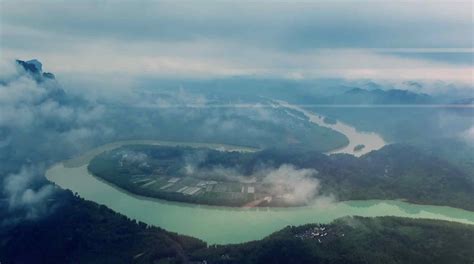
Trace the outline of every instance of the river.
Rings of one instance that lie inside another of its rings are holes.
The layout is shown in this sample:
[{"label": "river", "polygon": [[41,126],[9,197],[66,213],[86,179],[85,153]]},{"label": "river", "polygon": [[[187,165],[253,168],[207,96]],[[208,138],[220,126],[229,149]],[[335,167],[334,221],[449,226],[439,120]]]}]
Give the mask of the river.
[{"label": "river", "polygon": [[[345,135],[349,139],[349,144],[341,148],[336,149],[329,152],[326,154],[330,154],[343,153],[350,154],[356,156],[360,156],[374,150],[378,150],[387,144],[384,140],[379,134],[372,132],[360,132],[350,125],[337,120],[335,124],[331,124],[324,122],[324,116],[319,114],[314,113],[304,109],[298,106],[289,104],[286,102],[278,100],[273,100],[277,102],[280,106],[298,111],[306,116],[309,120],[311,122],[320,126],[329,128],[341,133]],[[357,150],[353,149],[359,145],[364,145],[364,148]]]},{"label": "river", "polygon": [[83,198],[106,206],[119,213],[148,224],[159,226],[167,230],[199,238],[211,244],[221,244],[238,243],[262,238],[289,225],[300,225],[308,223],[328,223],[337,218],[350,215],[367,216],[395,216],[449,220],[462,223],[474,224],[474,212],[443,206],[417,205],[398,201],[381,201],[377,200],[337,202],[320,201],[310,206],[286,208],[256,208],[248,209],[184,204],[137,196],[122,190],[96,178],[88,172],[87,165],[94,156],[104,151],[128,144],[179,145],[187,145],[195,147],[204,146],[224,151],[253,151],[255,149],[219,144],[180,143],[157,141],[145,141],[139,140],[108,144],[88,152],[74,159],[57,164],[47,170],[46,175],[47,179],[62,188],[76,192]]}]

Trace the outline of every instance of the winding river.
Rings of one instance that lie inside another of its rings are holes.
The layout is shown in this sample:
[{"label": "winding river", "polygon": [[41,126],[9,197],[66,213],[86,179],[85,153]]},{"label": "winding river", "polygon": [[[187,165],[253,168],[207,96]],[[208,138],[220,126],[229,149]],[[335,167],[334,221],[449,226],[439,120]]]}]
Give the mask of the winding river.
[{"label": "winding river", "polygon": [[[345,135],[349,139],[349,144],[341,148],[336,149],[329,152],[326,154],[330,154],[343,153],[350,154],[356,156],[360,156],[374,150],[378,150],[387,144],[384,140],[379,134],[371,132],[360,132],[350,125],[340,121],[335,121],[337,123],[331,124],[324,122],[324,116],[306,110],[301,107],[294,105],[289,104],[286,102],[278,100],[274,100],[281,106],[298,111],[306,116],[309,120],[311,122],[320,126],[329,128],[341,133]],[[355,150],[355,146],[361,145],[365,146],[359,150]]]},{"label": "winding river", "polygon": [[448,207],[410,204],[399,201],[382,201],[378,200],[362,201],[333,202],[320,200],[309,206],[288,208],[257,208],[247,209],[184,204],[142,197],[124,191],[96,178],[88,172],[87,165],[94,156],[107,150],[130,144],[179,145],[197,147],[204,146],[223,151],[255,151],[254,149],[235,146],[215,144],[184,143],[143,140],[117,142],[102,146],[86,153],[74,159],[59,163],[48,169],[45,176],[60,187],[77,193],[85,199],[105,205],[115,211],[137,220],[164,228],[171,231],[199,238],[211,244],[221,244],[238,243],[262,238],[289,225],[299,225],[309,223],[328,223],[337,218],[350,215],[367,216],[397,216],[419,218],[440,219],[470,224],[474,224],[474,212]]}]

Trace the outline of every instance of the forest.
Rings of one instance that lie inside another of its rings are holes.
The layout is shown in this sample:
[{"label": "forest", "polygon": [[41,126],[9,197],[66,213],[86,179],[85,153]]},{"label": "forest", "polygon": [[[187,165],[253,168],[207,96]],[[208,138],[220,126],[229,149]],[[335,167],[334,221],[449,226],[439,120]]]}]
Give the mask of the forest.
[{"label": "forest", "polygon": [[[389,217],[364,218],[359,217],[348,217],[338,219],[328,225],[313,224],[295,227],[289,226],[282,230],[277,232],[262,240],[239,245],[217,246],[199,250],[192,255],[195,260],[206,259],[207,263],[320,263],[329,264],[384,263],[388,264],[403,263],[470,263],[474,257],[474,245],[472,241],[474,230],[472,226],[452,224],[448,222],[429,220],[415,220],[403,218]],[[324,229],[324,238],[313,238],[303,235],[316,228]]]},{"label": "forest", "polygon": [[[392,217],[379,217],[373,218],[351,217],[340,218],[327,225],[311,224],[297,227],[289,226],[261,240],[235,245],[208,245],[197,239],[176,234],[132,220],[105,207],[82,199],[67,191],[61,191],[56,199],[61,202],[50,216],[39,220],[23,221],[19,224],[3,226],[0,230],[0,261],[9,264],[32,263],[216,263],[411,263],[471,263],[474,258],[474,245],[472,241],[474,234],[474,226],[433,220],[420,220]],[[328,234],[321,239],[312,236],[311,232],[317,228]],[[1,217],[6,210],[0,210]]]},{"label": "forest", "polygon": [[[265,168],[276,168],[288,163],[299,169],[313,169],[318,172],[314,176],[321,184],[321,195],[334,195],[337,200],[394,199],[402,199],[414,203],[451,206],[474,211],[474,177],[471,169],[473,164],[467,161],[461,166],[448,158],[455,149],[444,147],[441,141],[436,152],[429,152],[421,146],[402,144],[391,144],[379,150],[371,152],[358,158],[348,154],[325,155],[318,152],[296,148],[290,149],[268,149],[252,153],[226,152],[202,148],[150,146],[141,145],[127,146],[99,155],[90,162],[89,169],[94,175],[132,192],[143,195],[178,201],[219,205],[237,206],[252,198],[246,196],[244,200],[228,199],[214,199],[209,195],[204,198],[197,196],[187,196],[176,193],[164,192],[159,188],[155,191],[137,186],[132,180],[132,175],[166,175],[179,178],[187,177],[186,167],[193,166],[192,176],[200,180],[208,180],[228,182],[237,182],[254,178],[257,183],[265,176]],[[125,152],[129,160],[134,155],[144,158],[139,162],[132,158],[131,162],[123,162]],[[277,199],[272,203],[263,206],[286,206]],[[451,141],[446,146],[456,146]],[[239,188],[234,192],[241,192]]]}]

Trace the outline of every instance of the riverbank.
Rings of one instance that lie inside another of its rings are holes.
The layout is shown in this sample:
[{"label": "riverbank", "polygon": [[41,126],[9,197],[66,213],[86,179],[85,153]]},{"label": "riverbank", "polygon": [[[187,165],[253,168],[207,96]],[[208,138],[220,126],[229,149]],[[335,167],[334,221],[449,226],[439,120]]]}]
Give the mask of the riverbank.
[{"label": "riverbank", "polygon": [[[206,148],[194,148],[181,145],[177,146],[135,145],[123,147],[97,155],[87,166],[91,174],[134,194],[166,200],[186,203],[223,206],[240,207],[267,197],[272,198],[258,205],[264,207],[278,207],[301,206],[316,198],[335,196],[338,201],[379,199],[386,200],[404,199],[412,203],[448,206],[474,211],[472,203],[474,183],[470,180],[470,174],[461,172],[454,166],[443,160],[439,160],[409,145],[392,144],[379,150],[371,152],[361,157],[355,157],[348,155],[325,155],[319,152],[293,149],[272,149],[246,153],[222,151]],[[307,173],[304,178],[294,178],[302,172]],[[190,157],[201,157],[198,162],[190,160]],[[320,186],[319,190],[314,193],[311,189]],[[275,173],[282,176],[278,179],[274,178]],[[139,162],[135,159],[129,157],[141,157]],[[305,182],[305,187],[301,186],[300,182]]]},{"label": "riverbank", "polygon": [[[99,206],[95,203],[81,199],[69,192],[62,191],[59,199],[62,203],[46,218],[42,218],[35,221],[25,221],[0,230],[0,241],[4,242],[0,248],[0,258],[7,263],[35,263],[40,259],[46,259],[48,263],[151,263],[163,260],[170,262],[222,263],[223,257],[236,263],[312,263],[316,261],[324,261],[328,263],[353,263],[355,259],[365,263],[468,263],[474,256],[472,240],[474,233],[474,225],[467,225],[443,221],[389,217],[362,218],[358,217],[347,217],[335,220],[328,224],[312,224],[300,226],[289,226],[272,234],[261,240],[237,245],[211,245],[194,238],[166,231],[158,227],[151,227],[124,216],[104,206]],[[30,242],[33,233],[35,243]],[[400,255],[401,250],[406,253]]]},{"label": "riverbank", "polygon": [[470,224],[474,224],[474,212],[443,206],[416,205],[398,201],[353,201],[343,202],[317,201],[311,206],[288,208],[256,208],[246,209],[184,204],[134,196],[97,179],[88,173],[86,165],[75,167],[66,167],[61,163],[50,168],[46,173],[47,179],[64,189],[68,189],[76,193],[85,199],[104,205],[119,213],[148,224],[158,226],[171,231],[199,238],[211,244],[221,244],[238,243],[260,239],[288,225],[301,225],[311,223],[328,223],[337,218],[350,215],[374,217],[379,216],[395,216],[444,220]]},{"label": "riverbank", "polygon": [[[280,106],[297,111],[305,115],[309,120],[311,122],[319,126],[329,128],[343,134],[348,138],[349,142],[346,146],[326,152],[329,154],[334,154],[341,153],[350,154],[358,157],[368,153],[374,150],[378,150],[387,144],[381,136],[377,133],[359,132],[355,127],[337,120],[330,122],[325,121],[326,116],[311,112],[301,107],[287,103],[287,102],[279,100],[275,100]],[[359,145],[364,145],[364,149],[355,149]]]}]

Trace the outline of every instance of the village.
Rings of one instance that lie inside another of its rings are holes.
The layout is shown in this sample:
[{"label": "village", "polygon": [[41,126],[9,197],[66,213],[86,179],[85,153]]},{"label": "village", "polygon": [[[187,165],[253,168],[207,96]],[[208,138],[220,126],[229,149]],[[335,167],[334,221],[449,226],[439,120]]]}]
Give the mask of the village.
[{"label": "village", "polygon": [[322,243],[328,240],[335,239],[333,238],[340,237],[345,237],[344,233],[338,233],[328,227],[327,225],[320,224],[316,226],[305,230],[301,233],[296,234],[295,237],[303,240],[307,240],[310,239],[315,240],[319,243]]}]

